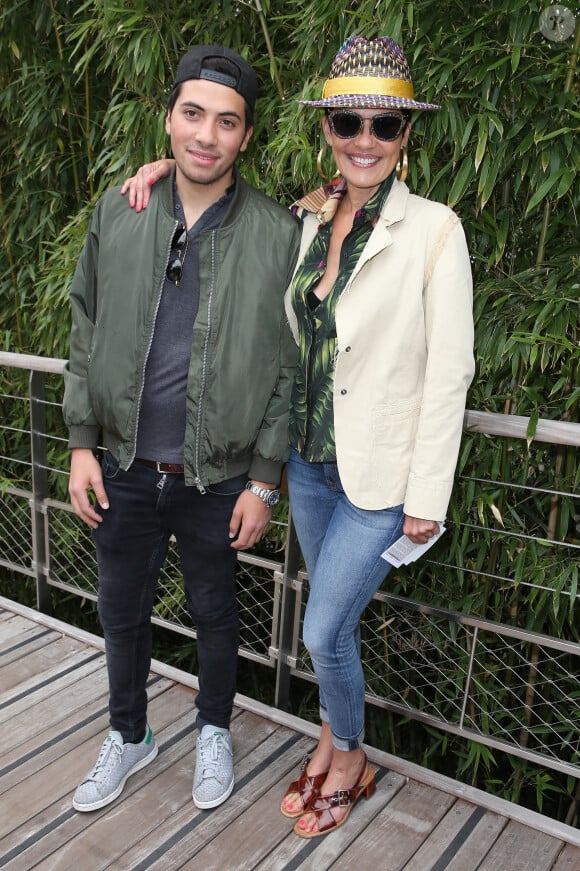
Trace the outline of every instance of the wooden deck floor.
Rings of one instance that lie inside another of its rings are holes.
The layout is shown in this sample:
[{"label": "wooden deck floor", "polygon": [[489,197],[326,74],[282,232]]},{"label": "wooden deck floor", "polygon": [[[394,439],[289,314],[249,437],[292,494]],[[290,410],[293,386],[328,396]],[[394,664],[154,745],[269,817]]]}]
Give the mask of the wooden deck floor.
[{"label": "wooden deck floor", "polygon": [[86,815],[72,810],[71,793],[93,763],[107,728],[107,679],[101,640],[0,598],[0,868],[27,871],[32,868],[95,871],[99,869],[194,869],[200,871],[239,869],[280,869],[404,871],[580,871],[580,832],[368,747],[369,756],[377,768],[378,789],[372,799],[357,803],[346,825],[327,837],[305,841],[294,835],[290,821],[279,814],[279,800],[305,752],[314,745],[315,726],[239,696],[232,727],[236,757],[236,787],[229,801],[213,811],[198,811],[190,801],[195,733],[192,729],[194,682],[188,675],[155,663],[149,682],[150,718],[161,750],[154,763],[130,779],[121,797],[107,808]]}]

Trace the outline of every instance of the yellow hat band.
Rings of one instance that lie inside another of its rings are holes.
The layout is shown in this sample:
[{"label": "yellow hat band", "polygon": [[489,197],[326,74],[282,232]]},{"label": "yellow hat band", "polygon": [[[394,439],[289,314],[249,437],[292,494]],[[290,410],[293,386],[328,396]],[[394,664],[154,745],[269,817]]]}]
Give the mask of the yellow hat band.
[{"label": "yellow hat band", "polygon": [[337,96],[374,95],[401,97],[413,99],[414,92],[412,83],[399,79],[374,76],[353,76],[349,77],[340,77],[327,80],[324,85],[322,93],[322,98]]}]

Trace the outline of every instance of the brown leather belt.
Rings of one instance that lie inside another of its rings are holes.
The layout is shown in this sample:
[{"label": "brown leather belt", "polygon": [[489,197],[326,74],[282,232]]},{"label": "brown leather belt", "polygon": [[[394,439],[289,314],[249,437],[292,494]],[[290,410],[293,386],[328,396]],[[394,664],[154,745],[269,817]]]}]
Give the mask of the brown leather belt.
[{"label": "brown leather belt", "polygon": [[158,473],[169,474],[182,474],[184,471],[184,466],[182,465],[170,463],[164,463],[146,459],[136,457],[133,461],[155,469]]}]

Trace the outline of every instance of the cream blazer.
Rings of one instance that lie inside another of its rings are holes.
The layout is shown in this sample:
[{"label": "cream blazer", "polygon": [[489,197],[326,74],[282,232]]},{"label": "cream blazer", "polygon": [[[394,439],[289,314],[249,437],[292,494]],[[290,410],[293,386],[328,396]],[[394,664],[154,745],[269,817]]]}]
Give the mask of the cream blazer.
[{"label": "cream blazer", "polygon": [[[335,363],[333,403],[338,469],[346,495],[359,508],[375,510],[403,503],[406,514],[424,519],[441,521],[446,517],[461,438],[467,389],[474,374],[471,267],[463,229],[456,214],[446,206],[411,194],[405,184],[395,180],[376,225],[336,306],[337,354]],[[304,220],[299,263],[317,231],[319,220],[310,212]],[[298,323],[287,291],[286,310],[294,336],[298,341]]]}]

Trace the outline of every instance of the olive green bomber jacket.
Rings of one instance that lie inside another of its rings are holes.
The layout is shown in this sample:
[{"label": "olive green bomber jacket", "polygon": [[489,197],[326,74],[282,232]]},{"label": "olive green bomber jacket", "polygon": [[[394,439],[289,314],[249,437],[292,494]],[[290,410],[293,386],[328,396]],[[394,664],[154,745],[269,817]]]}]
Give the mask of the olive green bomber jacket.
[{"label": "olive green bomber jacket", "polygon": [[[297,258],[300,233],[298,222],[286,209],[247,184],[238,175],[233,201],[222,226],[200,236],[200,304],[192,335],[192,347],[186,403],[185,481],[200,488],[247,472],[251,479],[276,483],[288,452],[288,412],[297,352],[283,307],[283,298]],[[71,287],[72,321],[70,357],[65,369],[64,417],[70,433],[69,446],[96,449],[101,443],[115,455],[125,470],[134,458],[144,374],[172,240],[177,223],[173,215],[172,175],[154,186],[149,207],[136,214],[116,187],[105,193],[96,206]]]}]

